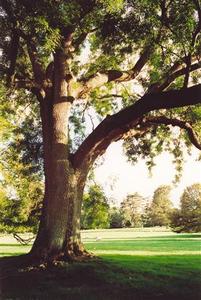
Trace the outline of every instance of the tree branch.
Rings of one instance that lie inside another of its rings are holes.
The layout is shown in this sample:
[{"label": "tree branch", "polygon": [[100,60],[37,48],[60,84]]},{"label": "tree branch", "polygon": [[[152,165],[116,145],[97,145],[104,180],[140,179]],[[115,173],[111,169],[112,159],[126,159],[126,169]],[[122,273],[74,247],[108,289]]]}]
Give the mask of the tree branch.
[{"label": "tree branch", "polygon": [[[159,92],[161,92],[169,87],[172,82],[174,82],[175,79],[181,76],[185,75],[188,69],[189,68],[185,67],[181,69],[179,69],[168,76],[163,82],[159,82],[155,83],[149,88],[148,93]],[[192,64],[189,69],[189,72],[192,72],[201,68],[201,62],[197,62],[197,63]]]},{"label": "tree branch", "polygon": [[193,0],[194,3],[196,7],[198,13],[199,23],[201,23],[201,8],[200,1],[198,0]]},{"label": "tree branch", "polygon": [[179,127],[182,129],[186,130],[186,131],[188,135],[189,139],[194,146],[200,150],[201,150],[201,143],[200,143],[197,135],[194,131],[190,123],[180,120],[176,118],[168,118],[164,116],[158,116],[160,117],[155,116],[157,117],[148,117],[143,119],[143,123],[145,126],[159,124],[170,125]]},{"label": "tree branch", "polygon": [[94,28],[89,31],[87,32],[82,32],[79,36],[78,38],[73,41],[73,45],[75,49],[78,49],[81,44],[85,41],[88,35],[96,31],[97,29],[98,28]]},{"label": "tree branch", "polygon": [[96,98],[102,100],[104,99],[111,98],[121,98],[122,100],[123,96],[122,95],[116,94],[108,94],[104,95]]},{"label": "tree branch", "polygon": [[33,88],[36,88],[37,87],[36,83],[32,82],[34,81],[28,80],[15,80],[14,82],[14,86],[17,88],[21,89],[21,88],[25,89],[30,90]]},{"label": "tree branch", "polygon": [[136,78],[149,59],[150,56],[153,51],[153,47],[149,46],[145,47],[145,48],[137,61],[132,69],[126,71],[112,70],[108,70],[107,72],[101,73],[103,72],[98,72],[95,74],[86,79],[82,79],[79,83],[83,85],[79,93],[78,97],[81,98],[85,96],[87,94],[93,89],[100,87],[106,83],[113,81],[116,82],[122,82],[129,81]]},{"label": "tree branch", "polygon": [[15,70],[17,57],[18,53],[19,43],[19,36],[18,34],[14,29],[10,44],[9,55],[9,59],[10,63],[7,74],[7,85],[9,85],[13,83]]},{"label": "tree branch", "polygon": [[37,48],[34,41],[34,38],[26,34],[19,28],[16,29],[18,34],[25,42],[27,46],[27,49],[29,57],[31,63],[34,76],[35,80],[40,85],[45,78],[45,71],[44,71],[37,52]]},{"label": "tree branch", "polygon": [[201,103],[201,84],[192,87],[178,90],[172,90],[164,92],[158,93],[146,94],[139,100],[132,105],[111,116],[107,116],[96,128],[85,140],[72,157],[72,162],[75,168],[89,167],[94,161],[98,156],[105,152],[108,146],[114,141],[121,139],[123,135],[131,129],[140,124],[141,118],[146,114],[154,110],[165,109],[188,106],[197,104]]},{"label": "tree branch", "polygon": [[39,59],[37,55],[37,49],[33,40],[31,39],[26,38],[27,47],[29,56],[32,66],[34,77],[36,81],[36,82],[41,84],[45,77],[45,73],[43,69]]}]

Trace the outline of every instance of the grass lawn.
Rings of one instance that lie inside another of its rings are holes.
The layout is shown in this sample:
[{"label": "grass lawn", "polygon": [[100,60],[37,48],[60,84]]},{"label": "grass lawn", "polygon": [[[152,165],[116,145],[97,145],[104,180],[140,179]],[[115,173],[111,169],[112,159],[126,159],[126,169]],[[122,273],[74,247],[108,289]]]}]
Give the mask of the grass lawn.
[{"label": "grass lawn", "polygon": [[[47,270],[24,272],[22,269],[21,272],[11,271],[9,275],[5,276],[2,271],[1,280],[2,299],[81,299],[79,300],[139,299],[192,300],[201,300],[201,234],[177,234],[159,228],[152,230],[148,229],[144,230],[130,229],[106,230],[82,231],[82,237],[87,249],[101,258],[87,262],[71,264],[52,268]],[[16,241],[8,237],[0,239],[0,256],[11,256],[25,253],[29,250],[30,246],[22,246],[17,244]]]}]

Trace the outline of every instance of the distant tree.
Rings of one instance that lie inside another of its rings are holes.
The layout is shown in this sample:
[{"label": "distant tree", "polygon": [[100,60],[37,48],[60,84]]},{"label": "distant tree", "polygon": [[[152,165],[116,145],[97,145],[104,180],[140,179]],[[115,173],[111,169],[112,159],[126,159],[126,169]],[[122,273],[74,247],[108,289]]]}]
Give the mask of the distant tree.
[{"label": "distant tree", "polygon": [[150,205],[149,210],[147,208],[147,221],[149,226],[166,226],[170,224],[170,215],[172,211],[172,204],[170,198],[171,187],[167,185],[162,185],[156,189],[153,196],[153,199]]},{"label": "distant tree", "polygon": [[134,193],[134,194],[127,195],[126,199],[121,203],[121,210],[124,220],[123,219],[124,226],[129,227],[134,227],[141,226],[142,224],[142,216],[144,205],[144,198],[140,195],[138,193]]},{"label": "distant tree", "polygon": [[110,209],[110,228],[122,228],[123,226],[123,222],[124,218],[119,208],[115,207],[114,207]]},{"label": "distant tree", "polygon": [[186,188],[183,193],[181,197],[181,208],[179,209],[174,210],[174,211],[171,218],[171,226],[175,232],[197,232],[201,231],[201,184],[197,183]]},{"label": "distant tree", "polygon": [[84,194],[82,209],[81,221],[81,225],[83,229],[107,228],[109,227],[109,205],[107,201],[107,199],[102,189],[99,185],[95,184],[89,188],[88,192]]}]

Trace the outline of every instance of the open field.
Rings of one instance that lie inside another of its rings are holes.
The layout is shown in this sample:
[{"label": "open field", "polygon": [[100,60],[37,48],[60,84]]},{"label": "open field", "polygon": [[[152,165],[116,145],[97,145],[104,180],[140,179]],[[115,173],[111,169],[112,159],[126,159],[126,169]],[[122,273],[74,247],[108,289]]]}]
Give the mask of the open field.
[{"label": "open field", "polygon": [[[23,272],[18,273],[14,272],[5,277],[1,274],[1,283],[3,299],[83,299],[91,300],[115,299],[168,299],[197,300],[201,299],[201,234],[176,234],[164,229],[159,228],[154,230],[146,229],[142,230],[132,229],[99,230],[83,231],[82,234],[83,241],[87,249],[100,257],[101,259],[88,262],[69,264],[62,266],[56,268],[52,266],[51,270]],[[19,255],[28,251],[31,246],[24,246],[17,244],[15,240],[8,236],[0,238],[0,256],[6,256]]]}]

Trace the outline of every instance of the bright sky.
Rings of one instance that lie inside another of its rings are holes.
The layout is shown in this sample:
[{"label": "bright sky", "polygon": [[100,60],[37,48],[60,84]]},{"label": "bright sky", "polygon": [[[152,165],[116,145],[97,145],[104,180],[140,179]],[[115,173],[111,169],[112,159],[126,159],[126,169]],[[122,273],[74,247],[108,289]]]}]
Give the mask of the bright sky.
[{"label": "bright sky", "polygon": [[[154,190],[163,184],[171,185],[174,179],[175,172],[173,163],[172,162],[172,156],[166,152],[156,158],[156,165],[153,169],[151,178],[144,161],[142,160],[135,165],[127,162],[127,159],[122,150],[121,142],[117,142],[110,145],[110,146],[105,154],[105,160],[103,164],[95,170],[95,175],[96,181],[102,185],[107,196],[108,197],[113,199],[117,205],[121,202],[126,195],[132,193],[137,192],[145,197],[152,197]],[[191,156],[186,156],[183,175],[177,186],[173,186],[172,197],[173,204],[177,207],[179,204],[179,199],[185,187],[194,183],[201,182],[201,162],[196,160],[199,154],[199,150],[194,149]]]}]

